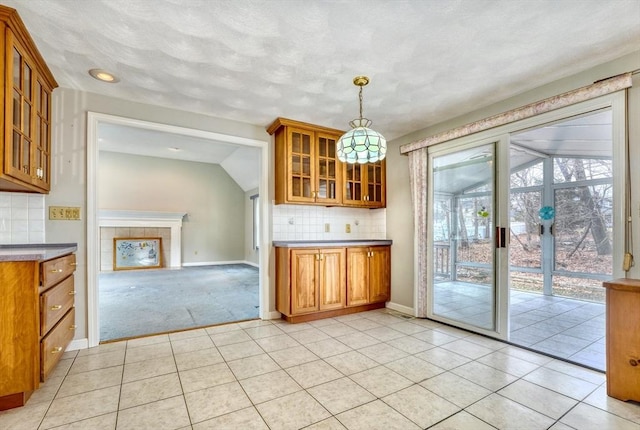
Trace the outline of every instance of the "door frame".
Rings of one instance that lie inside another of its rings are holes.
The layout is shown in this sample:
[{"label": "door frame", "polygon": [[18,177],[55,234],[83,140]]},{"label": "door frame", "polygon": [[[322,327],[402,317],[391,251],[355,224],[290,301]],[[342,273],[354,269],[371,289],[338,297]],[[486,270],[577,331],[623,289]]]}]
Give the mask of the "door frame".
[{"label": "door frame", "polygon": [[[499,141],[506,136],[508,144],[496,151],[496,158],[502,157],[500,170],[507,173],[506,180],[497,180],[504,190],[500,191],[496,188],[496,193],[504,197],[498,199],[498,205],[502,199],[507,206],[507,210],[501,207],[507,217],[505,225],[508,229],[509,173],[508,154],[510,135],[532,128],[601,110],[610,108],[612,112],[612,134],[613,170],[620,173],[613,177],[613,244],[619,244],[613,248],[613,278],[625,277],[625,273],[622,269],[622,263],[625,250],[624,245],[625,231],[627,223],[625,214],[626,176],[627,165],[626,160],[626,94],[624,90],[612,93],[497,127],[430,146],[428,152],[459,148],[464,145],[470,145],[482,142],[486,143]],[[496,326],[497,332],[490,331],[448,320],[446,322],[471,331],[506,340],[509,335],[509,313],[508,254],[506,254],[507,262],[501,270],[506,270],[506,282],[496,290]],[[433,257],[430,243],[431,239],[427,237],[427,262],[415,261],[415,265],[428,263]],[[427,296],[429,297],[432,282],[430,274],[427,283]],[[432,174],[432,167],[429,163],[427,171],[429,182]],[[428,314],[432,312],[433,302],[428,300]],[[431,205],[434,197],[428,193],[427,204]],[[433,220],[430,213],[427,218],[427,225],[432,225]],[[501,273],[496,275],[496,279],[505,275]],[[503,161],[507,162],[505,170]],[[417,287],[414,294],[418,294]],[[417,260],[417,251],[414,255]]]},{"label": "door frame", "polygon": [[[114,124],[207,139],[223,143],[259,148],[261,152],[259,194],[264,197],[259,200],[260,226],[271,226],[268,207],[269,162],[270,158],[269,142],[260,140],[153,122],[88,111],[87,116],[87,280],[87,327],[88,347],[95,347],[100,343],[98,281],[100,251],[98,193],[97,177],[99,160],[98,127],[100,123]],[[279,317],[279,313],[270,311],[269,274],[270,228],[259,228],[259,318],[264,319]]]}]

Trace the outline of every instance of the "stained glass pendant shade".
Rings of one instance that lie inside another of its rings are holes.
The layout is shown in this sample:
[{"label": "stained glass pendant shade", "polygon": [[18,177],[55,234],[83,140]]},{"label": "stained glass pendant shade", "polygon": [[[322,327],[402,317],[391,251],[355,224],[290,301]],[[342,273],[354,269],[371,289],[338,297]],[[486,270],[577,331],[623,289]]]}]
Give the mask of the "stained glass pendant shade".
[{"label": "stained glass pendant shade", "polygon": [[369,78],[365,76],[356,76],[353,81],[355,85],[360,87],[359,93],[360,113],[359,119],[355,119],[348,124],[353,128],[341,136],[337,143],[337,154],[340,161],[352,164],[359,164],[374,163],[385,158],[387,149],[386,140],[381,134],[369,128],[371,121],[363,117],[362,112],[362,87],[369,83]]}]

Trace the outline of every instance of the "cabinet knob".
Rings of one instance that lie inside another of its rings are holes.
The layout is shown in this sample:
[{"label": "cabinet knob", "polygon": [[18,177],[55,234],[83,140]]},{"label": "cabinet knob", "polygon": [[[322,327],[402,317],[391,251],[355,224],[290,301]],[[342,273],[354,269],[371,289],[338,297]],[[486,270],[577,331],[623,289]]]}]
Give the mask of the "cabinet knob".
[{"label": "cabinet knob", "polygon": [[51,273],[61,273],[64,271],[61,269],[55,269],[51,270]]},{"label": "cabinet knob", "polygon": [[61,347],[56,347],[51,350],[52,355],[53,354],[56,354],[62,352],[63,348]]},{"label": "cabinet knob", "polygon": [[70,331],[72,331],[76,329],[77,327],[77,325],[71,325],[69,328]]},{"label": "cabinet knob", "polygon": [[62,307],[62,305],[54,305],[50,307],[50,310],[54,311],[56,310],[60,310]]},{"label": "cabinet knob", "polygon": [[71,266],[76,266],[79,264],[77,262],[73,262],[73,263],[68,264]]},{"label": "cabinet knob", "polygon": [[636,366],[638,365],[638,361],[634,359],[630,359],[629,362],[630,365],[635,367]]},{"label": "cabinet knob", "polygon": [[76,291],[74,290],[70,290],[72,291],[69,291],[68,295],[72,296],[76,295]]}]

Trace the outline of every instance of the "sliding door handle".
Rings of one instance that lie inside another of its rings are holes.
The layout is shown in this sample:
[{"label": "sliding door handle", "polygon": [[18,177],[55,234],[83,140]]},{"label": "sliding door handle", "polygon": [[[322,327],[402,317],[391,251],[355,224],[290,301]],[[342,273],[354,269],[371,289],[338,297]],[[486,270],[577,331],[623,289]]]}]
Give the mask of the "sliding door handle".
[{"label": "sliding door handle", "polygon": [[502,227],[496,227],[496,248],[505,248],[506,246],[506,228]]}]

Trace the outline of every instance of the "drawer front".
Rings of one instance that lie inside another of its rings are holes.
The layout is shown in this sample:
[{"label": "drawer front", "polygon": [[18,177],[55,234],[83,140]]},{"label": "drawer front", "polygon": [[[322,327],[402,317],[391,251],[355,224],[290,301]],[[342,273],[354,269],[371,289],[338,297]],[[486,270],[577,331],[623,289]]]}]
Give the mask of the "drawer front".
[{"label": "drawer front", "polygon": [[60,283],[41,294],[40,298],[41,328],[41,336],[45,335],[74,305],[74,298],[75,294],[74,279],[73,274]]},{"label": "drawer front", "polygon": [[62,356],[65,350],[73,338],[75,333],[75,308],[72,308],[52,330],[41,340],[41,378],[44,382]]},{"label": "drawer front", "polygon": [[76,258],[75,254],[71,254],[65,256],[43,262],[41,265],[41,274],[42,288],[46,289],[56,284],[74,272],[76,267]]}]

